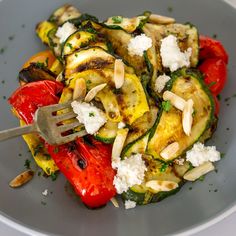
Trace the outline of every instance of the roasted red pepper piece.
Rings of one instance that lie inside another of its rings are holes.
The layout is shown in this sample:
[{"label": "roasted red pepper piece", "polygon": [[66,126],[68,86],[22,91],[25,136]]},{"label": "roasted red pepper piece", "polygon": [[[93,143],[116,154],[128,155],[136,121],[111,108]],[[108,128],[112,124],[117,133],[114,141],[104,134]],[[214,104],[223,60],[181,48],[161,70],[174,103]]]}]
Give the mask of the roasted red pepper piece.
[{"label": "roasted red pepper piece", "polygon": [[57,146],[52,146],[47,144],[47,146],[49,153],[52,157],[62,173],[65,175],[68,180],[73,186],[76,192],[81,198],[84,203],[88,206],[92,208],[100,207],[104,205],[116,194],[116,190],[113,184],[113,180],[115,175],[115,171],[111,168],[111,145],[105,144],[98,141],[91,137],[86,137],[87,142],[82,138],[78,139],[73,143],[65,145]]},{"label": "roasted red pepper piece", "polygon": [[[85,204],[92,208],[99,207],[107,203],[116,193],[115,187],[113,185],[113,181],[115,173],[111,166],[111,145],[104,144],[90,137],[87,137],[88,142],[85,142],[86,138],[77,140],[74,142],[56,147],[50,145],[45,143],[49,153],[57,164],[60,170],[74,187],[75,190]],[[33,121],[34,114],[38,107],[58,103],[59,99],[56,95],[62,91],[63,87],[60,83],[52,81],[39,81],[37,82],[33,82],[25,85],[16,90],[10,98],[9,101],[21,118],[28,124],[32,123]]]},{"label": "roasted red pepper piece", "polygon": [[210,58],[219,58],[223,60],[227,65],[228,62],[228,55],[225,49],[221,43],[220,41],[212,39],[212,38],[205,36],[200,35],[200,52],[199,59],[202,60]]},{"label": "roasted red pepper piece", "polygon": [[205,83],[209,86],[209,88],[213,94],[218,95],[223,89],[225,85],[227,78],[227,67],[225,63],[222,59],[216,58],[210,58],[203,61],[203,63],[199,66],[199,70],[204,74],[204,79]]},{"label": "roasted red pepper piece", "polygon": [[11,96],[8,101],[14,108],[17,112],[17,113],[20,117],[22,119],[27,123],[25,124],[30,124],[33,122],[33,118],[35,113],[39,106],[40,107],[45,106],[53,104],[57,104],[59,100],[59,96],[58,96],[62,91],[64,86],[60,83],[55,81],[43,80],[45,81],[39,81],[26,84],[21,87],[18,88]]}]

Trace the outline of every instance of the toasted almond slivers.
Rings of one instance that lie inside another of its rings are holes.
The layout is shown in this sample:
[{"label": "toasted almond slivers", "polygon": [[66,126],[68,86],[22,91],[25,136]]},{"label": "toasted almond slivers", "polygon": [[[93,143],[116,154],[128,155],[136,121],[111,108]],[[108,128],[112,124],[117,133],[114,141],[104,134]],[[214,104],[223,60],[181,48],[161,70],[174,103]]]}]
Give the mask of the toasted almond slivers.
[{"label": "toasted almond slivers", "polygon": [[125,70],[124,65],[124,64],[121,59],[117,59],[115,60],[114,69],[114,80],[116,89],[117,89],[121,88],[124,83]]},{"label": "toasted almond slivers", "polygon": [[110,199],[112,200],[110,200],[114,206],[114,207],[119,208],[119,204],[116,198],[114,197],[112,198]]},{"label": "toasted almond slivers", "polygon": [[10,187],[15,188],[19,187],[25,184],[30,181],[33,177],[34,176],[34,172],[32,170],[28,170],[26,171],[25,171],[14,178],[9,184]]},{"label": "toasted almond slivers", "polygon": [[73,100],[81,100],[85,98],[86,94],[86,81],[82,78],[80,78],[75,81],[75,85],[73,95]]},{"label": "toasted almond slivers", "polygon": [[85,97],[84,101],[86,102],[90,102],[95,97],[99,91],[100,91],[104,88],[106,87],[107,83],[102,83],[104,84],[99,84],[101,85],[96,86],[89,91]]},{"label": "toasted almond slivers", "polygon": [[176,153],[179,149],[179,145],[178,142],[174,142],[172,143],[162,150],[160,154],[162,158],[166,159],[164,160],[168,160],[172,159],[172,158]]},{"label": "toasted almond slivers", "polygon": [[175,22],[175,19],[170,17],[159,15],[155,14],[151,14],[149,17],[149,21],[150,23],[159,24],[170,24]]},{"label": "toasted almond slivers", "polygon": [[56,81],[60,82],[63,81],[63,72],[59,73],[57,77],[56,76]]},{"label": "toasted almond slivers", "polygon": [[178,186],[179,185],[175,182],[171,181],[155,180],[152,180],[145,183],[146,187],[150,188],[156,192],[166,191],[170,191],[177,188]]},{"label": "toasted almond slivers", "polygon": [[129,130],[126,128],[122,129],[119,129],[117,132],[117,134],[113,144],[112,151],[112,159],[114,159],[120,157],[121,152],[123,148],[125,141],[127,137],[128,133]]},{"label": "toasted almond slivers", "polygon": [[213,171],[215,169],[214,165],[210,162],[206,162],[201,165],[192,169],[186,173],[183,177],[184,179],[189,181],[193,181],[197,180],[197,179],[211,171]]},{"label": "toasted almond slivers", "polygon": [[192,112],[193,114],[193,101],[194,100],[190,99],[186,102],[183,112],[182,117],[182,121],[183,129],[186,135],[189,136],[190,136],[191,132],[192,125],[193,121]]},{"label": "toasted almond slivers", "polygon": [[186,101],[184,99],[177,95],[172,92],[169,91],[165,91],[163,94],[163,98],[165,101],[169,100],[172,105],[178,109],[182,111],[183,111],[186,104]]}]

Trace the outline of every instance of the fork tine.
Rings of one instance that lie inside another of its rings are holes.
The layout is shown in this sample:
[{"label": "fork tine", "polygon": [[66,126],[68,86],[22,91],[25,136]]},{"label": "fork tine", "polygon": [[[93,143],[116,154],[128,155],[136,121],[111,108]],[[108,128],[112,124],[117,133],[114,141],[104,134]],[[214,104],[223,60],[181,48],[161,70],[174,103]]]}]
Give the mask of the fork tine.
[{"label": "fork tine", "polygon": [[44,109],[51,112],[54,112],[64,109],[71,107],[71,102],[66,102],[68,103],[64,103],[51,105],[44,107],[43,107],[39,109]]},{"label": "fork tine", "polygon": [[59,126],[57,128],[60,133],[62,133],[69,130],[77,127],[81,125],[81,123],[77,120],[72,123],[67,124]]},{"label": "fork tine", "polygon": [[73,112],[69,112],[67,113],[63,113],[65,114],[58,115],[52,118],[56,121],[57,122],[68,120],[72,118],[75,118],[77,115]]},{"label": "fork tine", "polygon": [[82,137],[88,134],[87,133],[85,130],[81,130],[83,131],[79,131],[75,133],[65,136],[61,137],[58,141],[58,144],[64,144],[72,141],[76,139],[77,138]]}]

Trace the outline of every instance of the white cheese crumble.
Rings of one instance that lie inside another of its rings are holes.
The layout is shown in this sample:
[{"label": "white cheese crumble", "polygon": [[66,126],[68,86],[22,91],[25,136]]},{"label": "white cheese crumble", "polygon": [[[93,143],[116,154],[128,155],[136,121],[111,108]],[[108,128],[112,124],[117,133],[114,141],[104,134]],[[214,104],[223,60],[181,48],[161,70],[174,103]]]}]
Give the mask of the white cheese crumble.
[{"label": "white cheese crumble", "polygon": [[88,103],[76,101],[73,101],[71,104],[72,107],[75,114],[76,113],[78,115],[77,118],[82,124],[84,124],[86,130],[88,134],[93,134],[97,132],[106,122],[107,121],[105,113],[101,110],[94,106]]},{"label": "white cheese crumble", "polygon": [[131,56],[134,55],[143,56],[143,52],[152,47],[152,39],[148,37],[144,34],[142,34],[130,39],[128,46],[128,51]]},{"label": "white cheese crumble", "polygon": [[156,92],[161,93],[164,88],[166,84],[166,83],[172,78],[164,74],[159,76],[158,76],[155,82],[155,89],[154,87],[155,91],[158,91]]},{"label": "white cheese crumble", "polygon": [[77,28],[71,23],[67,22],[65,23],[60,27],[58,29],[56,33],[56,38],[57,36],[60,40],[60,44],[61,43],[65,42],[68,37],[76,31],[77,31]]},{"label": "white cheese crumble", "polygon": [[121,129],[125,127],[127,125],[123,122],[119,122],[118,125],[118,129]]},{"label": "white cheese crumble", "polygon": [[114,184],[118,194],[120,194],[123,192],[128,190],[128,188],[133,186],[137,184],[141,184],[144,180],[145,172],[147,169],[143,160],[141,154],[136,154],[131,156],[128,158],[123,159],[125,160],[120,160],[116,159],[115,163],[112,164],[113,168],[117,168],[117,173],[115,177],[114,176],[113,184]]},{"label": "white cheese crumble", "polygon": [[137,207],[136,206],[136,202],[135,201],[127,200],[125,202],[125,209],[129,209]]},{"label": "white cheese crumble", "polygon": [[45,189],[42,193],[42,195],[47,196],[48,194],[48,189]]},{"label": "white cheese crumble", "polygon": [[220,153],[221,152],[217,151],[215,146],[205,146],[201,143],[199,142],[195,144],[194,144],[193,148],[186,153],[186,159],[195,167],[199,166],[205,162],[209,161],[211,162],[215,162],[220,160]]},{"label": "white cheese crumble", "polygon": [[185,66],[188,67],[190,66],[190,59],[192,51],[191,47],[190,49],[189,47],[185,52],[181,52],[177,42],[177,38],[175,36],[171,35],[168,36],[161,40],[161,45],[160,50],[162,61],[163,66],[169,68],[172,73],[174,71]]}]

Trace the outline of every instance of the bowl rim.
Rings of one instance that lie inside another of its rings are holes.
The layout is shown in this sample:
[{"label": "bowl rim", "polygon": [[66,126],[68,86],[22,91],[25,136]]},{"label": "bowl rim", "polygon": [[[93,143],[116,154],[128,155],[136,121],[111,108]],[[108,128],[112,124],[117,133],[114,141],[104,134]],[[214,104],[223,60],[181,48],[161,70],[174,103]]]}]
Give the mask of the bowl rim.
[{"label": "bowl rim", "polygon": [[[223,210],[214,216],[210,217],[205,223],[201,223],[201,222],[193,226],[175,233],[176,236],[187,236],[195,234],[203,230],[212,226],[226,218],[235,212],[236,212],[236,203],[235,203]],[[25,224],[21,223],[15,219],[0,211],[0,222],[8,226],[13,229],[31,236],[43,236],[48,235],[49,232],[42,231],[34,228]],[[50,235],[59,235],[57,234],[51,234],[50,232]]]}]

